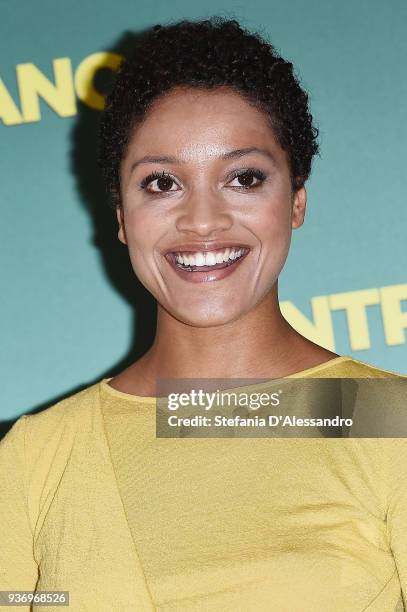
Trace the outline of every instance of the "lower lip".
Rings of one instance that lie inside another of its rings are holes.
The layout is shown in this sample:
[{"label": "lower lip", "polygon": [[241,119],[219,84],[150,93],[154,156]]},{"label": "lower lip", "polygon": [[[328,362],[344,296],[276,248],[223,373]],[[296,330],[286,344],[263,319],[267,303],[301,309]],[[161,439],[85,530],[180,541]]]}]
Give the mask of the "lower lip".
[{"label": "lower lip", "polygon": [[203,271],[187,271],[182,269],[176,265],[175,255],[171,253],[164,257],[166,260],[179,277],[189,282],[196,283],[208,282],[221,280],[232,274],[239,266],[245,258],[249,251],[232,263],[225,267],[211,270],[210,269]]}]

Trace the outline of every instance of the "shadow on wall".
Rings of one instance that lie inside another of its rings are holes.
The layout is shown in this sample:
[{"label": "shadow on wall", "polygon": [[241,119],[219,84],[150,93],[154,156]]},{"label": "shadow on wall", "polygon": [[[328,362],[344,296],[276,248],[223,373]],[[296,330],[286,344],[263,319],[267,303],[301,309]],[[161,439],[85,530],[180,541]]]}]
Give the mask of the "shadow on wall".
[{"label": "shadow on wall", "polygon": [[[99,374],[95,380],[88,381],[25,412],[26,415],[40,412],[61,400],[97,382],[102,378],[113,377],[143,355],[151,345],[155,334],[157,309],[155,300],[139,281],[132,268],[127,247],[118,240],[117,233],[118,229],[115,210],[109,205],[109,201],[97,163],[97,139],[100,117],[100,113],[78,102],[78,114],[72,130],[71,145],[71,171],[74,176],[79,199],[89,214],[93,228],[92,242],[99,252],[108,283],[124,297],[133,310],[132,336],[128,353],[106,371]],[[144,33],[124,33],[118,41],[109,50],[125,57],[131,54],[135,40]],[[113,82],[111,71],[101,70],[96,74],[95,88],[102,93],[107,93]],[[7,433],[17,419],[0,422],[0,439]]]},{"label": "shadow on wall", "polygon": [[[133,310],[133,330],[130,350],[119,362],[102,375],[106,377],[113,376],[139,358],[150,346],[154,338],[156,319],[156,301],[138,280],[132,268],[127,247],[120,242],[117,236],[118,228],[115,211],[109,205],[109,200],[97,162],[97,145],[100,114],[81,103],[75,125],[72,131],[71,167],[75,179],[79,198],[90,216],[93,227],[93,243],[99,251],[108,282],[124,297]],[[125,33],[110,51],[125,57],[131,54],[136,40],[141,34]],[[108,70],[99,70],[94,84],[97,90],[104,93],[108,92],[113,82],[112,73]]]}]

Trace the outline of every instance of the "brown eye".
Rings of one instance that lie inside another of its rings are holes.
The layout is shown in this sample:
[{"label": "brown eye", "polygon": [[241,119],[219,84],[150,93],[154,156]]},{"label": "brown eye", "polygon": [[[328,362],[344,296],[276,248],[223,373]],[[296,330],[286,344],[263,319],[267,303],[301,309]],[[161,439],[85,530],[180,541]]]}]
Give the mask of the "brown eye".
[{"label": "brown eye", "polygon": [[173,191],[177,191],[179,186],[176,182],[171,176],[164,173],[152,173],[143,179],[140,184],[140,187],[151,193],[159,193]]},{"label": "brown eye", "polygon": [[173,179],[169,177],[162,177],[156,180],[158,189],[161,191],[167,191],[171,190],[171,187],[174,183]]},{"label": "brown eye", "polygon": [[229,185],[233,187],[248,189],[256,187],[264,182],[266,175],[262,171],[254,169],[249,169],[236,173]]},{"label": "brown eye", "polygon": [[246,174],[242,174],[237,177],[236,177],[239,183],[243,186],[247,187],[252,185],[255,178],[252,173],[244,173]]}]

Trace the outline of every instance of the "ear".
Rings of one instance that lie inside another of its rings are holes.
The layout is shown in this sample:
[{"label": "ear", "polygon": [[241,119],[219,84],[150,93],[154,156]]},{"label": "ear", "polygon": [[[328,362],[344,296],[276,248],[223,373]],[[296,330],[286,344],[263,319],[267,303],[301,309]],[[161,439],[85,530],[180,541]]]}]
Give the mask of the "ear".
[{"label": "ear", "polygon": [[120,205],[116,207],[116,213],[117,219],[119,226],[118,237],[120,241],[124,244],[127,244],[127,240],[124,222],[124,215],[122,205],[121,207]]},{"label": "ear", "polygon": [[292,228],[295,229],[299,227],[303,224],[304,220],[305,213],[307,200],[307,194],[304,184],[294,194],[293,200],[292,217]]}]

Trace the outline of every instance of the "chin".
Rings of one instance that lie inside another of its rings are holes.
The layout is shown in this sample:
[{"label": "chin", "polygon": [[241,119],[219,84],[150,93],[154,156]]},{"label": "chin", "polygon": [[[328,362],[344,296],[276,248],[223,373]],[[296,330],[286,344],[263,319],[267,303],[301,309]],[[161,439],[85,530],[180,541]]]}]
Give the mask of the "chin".
[{"label": "chin", "polygon": [[207,328],[225,325],[239,319],[246,311],[242,309],[238,311],[235,310],[231,311],[227,309],[222,310],[220,309],[207,309],[192,311],[176,310],[167,308],[167,311],[175,318],[184,324],[199,328]]}]

